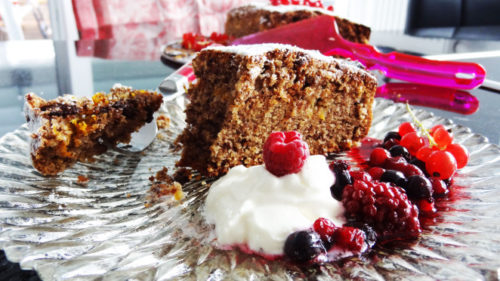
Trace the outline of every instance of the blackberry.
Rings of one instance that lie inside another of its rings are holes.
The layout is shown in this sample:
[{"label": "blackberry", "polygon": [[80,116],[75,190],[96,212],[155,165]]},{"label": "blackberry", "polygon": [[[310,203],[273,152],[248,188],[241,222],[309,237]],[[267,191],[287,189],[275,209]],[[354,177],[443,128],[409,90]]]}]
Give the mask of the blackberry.
[{"label": "blackberry", "polygon": [[345,214],[348,219],[369,224],[377,233],[381,239],[393,239],[416,238],[421,231],[421,227],[418,217],[418,209],[408,198],[404,190],[398,187],[382,182],[375,181],[371,182],[356,180],[353,184],[347,185],[344,189],[342,197],[342,202],[345,209]]},{"label": "blackberry", "polygon": [[319,234],[313,231],[298,231],[293,233],[288,236],[285,242],[284,249],[285,255],[293,261],[298,262],[306,262],[312,260],[320,254],[326,251],[322,242],[321,238]]}]

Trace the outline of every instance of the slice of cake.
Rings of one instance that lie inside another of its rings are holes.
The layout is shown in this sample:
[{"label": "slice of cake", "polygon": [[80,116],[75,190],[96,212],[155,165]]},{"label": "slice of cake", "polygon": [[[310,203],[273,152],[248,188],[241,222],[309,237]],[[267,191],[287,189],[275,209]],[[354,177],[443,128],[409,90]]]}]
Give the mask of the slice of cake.
[{"label": "slice of cake", "polygon": [[321,8],[317,8],[300,5],[282,5],[274,6],[269,4],[259,3],[255,3],[235,8],[229,11],[226,22],[225,27],[226,34],[230,36],[239,37],[291,23],[322,15],[330,15],[335,17],[341,36],[346,39],[353,42],[367,44],[370,36],[370,28],[363,25],[352,22],[334,15],[331,11]]},{"label": "slice of cake", "polygon": [[323,154],[345,150],[367,135],[372,119],[372,105],[376,88],[376,79],[358,64],[325,56],[316,51],[310,51],[286,45],[274,44],[262,44],[225,47],[210,47],[201,51],[193,61],[193,67],[198,81],[187,90],[192,102],[186,108],[187,126],[177,140],[183,145],[182,155],[178,165],[192,167],[207,176],[216,176],[227,172],[229,168],[239,164],[248,166],[262,163],[262,147],[267,136],[273,131],[288,131],[295,130],[301,133],[309,145],[311,154]]},{"label": "slice of cake", "polygon": [[27,120],[32,131],[31,154],[33,165],[42,175],[55,175],[69,167],[77,161],[90,161],[96,155],[105,152],[108,146],[113,146],[119,143],[128,143],[131,138],[131,133],[136,131],[146,123],[153,121],[153,113],[161,107],[162,97],[159,93],[142,90],[133,90],[127,87],[119,88],[113,88],[109,94],[97,93],[91,98],[78,98],[67,95],[48,101],[32,93],[26,95],[25,111]]}]

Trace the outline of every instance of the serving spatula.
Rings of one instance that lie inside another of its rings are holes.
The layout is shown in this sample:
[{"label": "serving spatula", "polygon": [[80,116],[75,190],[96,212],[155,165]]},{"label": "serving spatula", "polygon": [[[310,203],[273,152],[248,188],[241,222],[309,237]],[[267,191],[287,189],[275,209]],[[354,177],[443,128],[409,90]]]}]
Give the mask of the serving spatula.
[{"label": "serving spatula", "polygon": [[486,72],[482,66],[476,63],[431,60],[396,52],[382,53],[370,45],[355,43],[343,39],[338,32],[334,17],[325,15],[301,21],[253,34],[234,40],[231,45],[266,43],[280,43],[294,45],[306,49],[317,50],[326,55],[338,55],[359,61],[370,70],[378,70],[384,73],[387,77],[417,83],[457,89],[473,89],[481,85],[485,78]]}]

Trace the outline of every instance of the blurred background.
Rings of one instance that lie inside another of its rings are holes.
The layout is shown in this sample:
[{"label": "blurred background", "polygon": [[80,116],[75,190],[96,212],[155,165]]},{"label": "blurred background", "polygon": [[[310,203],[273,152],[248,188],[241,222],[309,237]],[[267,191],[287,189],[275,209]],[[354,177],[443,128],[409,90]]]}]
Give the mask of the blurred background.
[{"label": "blurred background", "polygon": [[[222,32],[227,10],[249,2],[243,0],[22,0],[0,0],[0,93],[1,101],[0,135],[16,128],[25,121],[22,113],[23,95],[31,90],[49,99],[67,93],[78,95],[89,95],[98,91],[107,91],[115,82],[138,88],[155,89],[163,78],[174,70],[161,63],[159,57],[165,44],[180,38],[184,32],[195,32],[207,35],[214,31]],[[324,6],[333,5],[337,15],[368,26],[372,29],[371,43],[385,50],[392,50],[420,54],[436,54],[475,51],[479,45],[482,50],[497,50],[500,34],[500,1],[496,0],[323,0]],[[431,37],[428,44],[422,44],[418,37]],[[250,2],[269,2],[269,0],[254,0]]]}]

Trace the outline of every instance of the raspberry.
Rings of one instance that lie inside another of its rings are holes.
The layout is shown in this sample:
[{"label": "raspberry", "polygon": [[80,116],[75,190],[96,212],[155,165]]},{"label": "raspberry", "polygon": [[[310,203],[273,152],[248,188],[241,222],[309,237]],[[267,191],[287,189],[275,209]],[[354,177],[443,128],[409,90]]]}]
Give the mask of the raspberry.
[{"label": "raspberry", "polygon": [[373,246],[377,241],[377,234],[373,229],[372,227],[365,223],[353,221],[349,221],[343,226],[347,226],[354,227],[360,229],[364,232],[365,236],[365,242],[369,248],[373,247]]},{"label": "raspberry", "polygon": [[322,240],[325,244],[329,244],[331,241],[331,237],[337,228],[337,227],[331,220],[324,218],[319,218],[314,222],[313,227],[314,231],[319,234]]},{"label": "raspberry", "polygon": [[272,132],[264,144],[263,156],[266,169],[271,173],[279,177],[293,173],[298,173],[304,165],[305,161],[309,155],[309,151],[307,143],[303,141],[300,133],[293,131],[287,132]]},{"label": "raspberry", "polygon": [[314,222],[313,227],[315,232],[316,231],[322,238],[327,236],[331,236],[337,227],[332,221],[326,218],[319,218]]},{"label": "raspberry", "polygon": [[357,180],[351,185],[346,185],[343,192],[342,199],[346,217],[350,219],[368,224],[373,227],[381,239],[416,238],[421,231],[420,223],[418,219],[418,210],[416,206],[409,201],[405,192],[401,188],[393,186],[389,184],[376,181],[368,182]]},{"label": "raspberry", "polygon": [[341,248],[352,251],[357,252],[361,251],[363,248],[365,240],[365,233],[360,229],[354,227],[344,226],[336,229],[332,237],[332,242],[333,240],[334,245],[338,246]]}]

